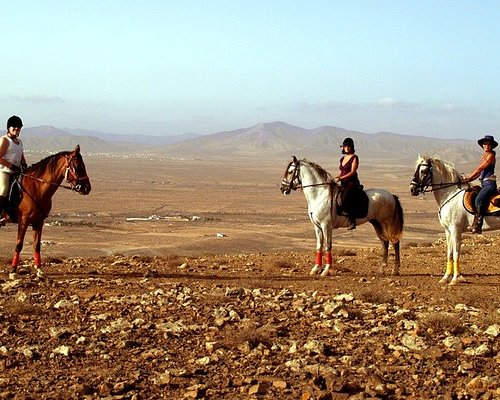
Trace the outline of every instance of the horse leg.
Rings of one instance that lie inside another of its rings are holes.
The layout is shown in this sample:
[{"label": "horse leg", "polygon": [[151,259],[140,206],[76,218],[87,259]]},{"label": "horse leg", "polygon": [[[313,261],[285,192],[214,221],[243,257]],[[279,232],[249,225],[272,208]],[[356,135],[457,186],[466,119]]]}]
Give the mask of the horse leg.
[{"label": "horse leg", "polygon": [[314,224],[316,236],[317,243],[316,250],[316,255],[315,264],[311,270],[309,275],[315,275],[319,274],[322,268],[323,246],[323,241],[324,237],[323,232],[319,224],[313,222]]},{"label": "horse leg", "polygon": [[395,276],[399,276],[400,274],[400,241],[396,241],[398,242],[393,243],[393,247],[395,252],[395,256],[394,267],[392,275]]},{"label": "horse leg", "polygon": [[326,264],[324,269],[322,273],[321,274],[323,277],[328,275],[330,271],[330,269],[332,265],[332,256],[331,249],[330,249],[326,251]]},{"label": "horse leg", "polygon": [[380,239],[381,241],[383,252],[382,262],[381,267],[381,273],[384,274],[386,269],[388,265],[389,244],[389,241],[387,240]]},{"label": "horse leg", "polygon": [[461,240],[461,233],[458,229],[454,229],[451,235],[453,238],[452,244],[453,258],[453,277],[449,285],[456,285],[461,282],[466,282],[465,278],[461,275],[460,264],[459,258],[460,260]]},{"label": "horse leg", "polygon": [[17,240],[16,242],[15,251],[11,263],[11,271],[9,274],[9,279],[16,279],[17,269],[20,259],[20,254],[23,248],[23,244],[27,228],[27,224],[23,221],[19,221],[18,226]]},{"label": "horse leg", "polygon": [[454,260],[454,249],[453,238],[451,233],[447,226],[446,228],[445,226],[445,231],[447,247],[447,259],[445,272],[443,276],[439,281],[439,283],[448,283],[449,280],[453,272]]},{"label": "horse leg", "polygon": [[41,268],[42,263],[41,262],[41,240],[43,225],[43,223],[37,223],[33,225],[33,238],[34,260],[36,275],[38,278],[42,278],[44,274]]},{"label": "horse leg", "polygon": [[374,228],[377,236],[381,242],[383,251],[383,255],[381,267],[381,272],[383,275],[388,264],[389,244],[389,242],[386,237],[384,233],[384,230],[381,223],[377,220],[375,219],[371,219],[373,220],[369,220],[370,223]]},{"label": "horse leg", "polygon": [[325,228],[326,236],[326,244],[327,242],[326,251],[326,264],[324,269],[322,273],[321,274],[322,277],[329,275],[330,269],[332,265],[332,255],[331,251],[332,247],[332,230],[329,226]]}]

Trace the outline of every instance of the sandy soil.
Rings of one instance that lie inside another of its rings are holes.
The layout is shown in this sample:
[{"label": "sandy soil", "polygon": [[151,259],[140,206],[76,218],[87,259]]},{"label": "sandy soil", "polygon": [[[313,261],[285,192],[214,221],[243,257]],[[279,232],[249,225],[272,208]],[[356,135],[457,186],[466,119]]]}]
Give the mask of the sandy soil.
[{"label": "sandy soil", "polygon": [[[339,229],[334,236],[334,274],[322,280],[308,275],[315,253],[315,235],[306,213],[306,202],[300,191],[284,198],[278,189],[287,160],[243,160],[159,159],[86,156],[85,160],[93,188],[90,196],[82,196],[60,189],[55,195],[52,213],[44,229],[42,257],[47,278],[38,282],[32,274],[30,240],[25,243],[20,279],[12,284],[7,277],[9,259],[14,248],[15,225],[0,228],[0,252],[4,267],[0,308],[0,398],[154,398],[416,398],[494,398],[498,393],[500,337],[484,332],[500,323],[500,275],[497,264],[499,237],[494,233],[465,238],[462,266],[468,282],[453,288],[438,283],[445,261],[444,234],[437,221],[437,207],[432,196],[413,198],[407,192],[414,165],[411,160],[394,160],[383,167],[375,160],[365,162],[360,174],[365,187],[382,187],[399,196],[405,212],[405,232],[402,244],[401,277],[391,277],[380,272],[380,245],[369,223],[351,232]],[[400,344],[407,335],[426,342],[416,347]],[[337,160],[314,160],[332,172]],[[483,354],[473,352],[483,344],[489,349]],[[353,299],[339,300],[335,296],[352,294]],[[449,337],[458,339],[459,345],[448,345]],[[430,323],[429,315],[440,317]]]}]

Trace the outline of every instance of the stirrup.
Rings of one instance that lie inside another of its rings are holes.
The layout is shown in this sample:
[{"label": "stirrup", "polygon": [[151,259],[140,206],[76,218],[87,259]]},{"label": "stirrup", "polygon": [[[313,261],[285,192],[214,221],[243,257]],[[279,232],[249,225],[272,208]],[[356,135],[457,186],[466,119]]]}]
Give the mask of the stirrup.
[{"label": "stirrup", "polygon": [[354,218],[350,219],[349,217],[349,223],[347,228],[348,230],[352,230],[356,229],[356,223]]}]

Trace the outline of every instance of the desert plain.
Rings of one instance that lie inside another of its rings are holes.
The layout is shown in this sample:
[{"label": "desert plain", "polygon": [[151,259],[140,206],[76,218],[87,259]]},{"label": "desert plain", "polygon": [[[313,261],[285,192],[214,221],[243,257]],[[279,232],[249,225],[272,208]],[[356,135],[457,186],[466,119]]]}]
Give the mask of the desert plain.
[{"label": "desert plain", "polygon": [[[303,194],[298,190],[285,198],[278,189],[289,157],[173,157],[144,154],[83,154],[93,189],[87,197],[59,188],[43,233],[42,260],[46,277],[38,281],[33,273],[30,231],[26,238],[18,280],[8,280],[9,264],[15,245],[16,225],[0,227],[1,292],[0,311],[0,399],[104,398],[115,399],[183,398],[232,399],[262,398],[269,399],[410,399],[500,398],[500,247],[499,233],[487,232],[479,236],[464,234],[462,269],[468,281],[455,287],[438,284],[446,262],[444,232],[437,220],[437,207],[432,194],[411,198],[408,188],[415,166],[412,158],[386,160],[363,158],[359,174],[365,188],[381,187],[399,196],[405,213],[405,229],[402,244],[401,276],[390,276],[393,259],[392,248],[387,271],[380,271],[381,247],[370,223],[353,230],[337,229],[334,234],[334,270],[328,278],[311,277],[316,242]],[[335,174],[338,155],[311,160]]]}]

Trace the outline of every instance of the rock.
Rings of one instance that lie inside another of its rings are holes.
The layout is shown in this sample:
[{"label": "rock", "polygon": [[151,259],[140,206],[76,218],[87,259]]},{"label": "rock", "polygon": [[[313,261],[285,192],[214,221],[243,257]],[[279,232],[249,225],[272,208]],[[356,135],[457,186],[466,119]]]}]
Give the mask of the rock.
[{"label": "rock", "polygon": [[462,344],[459,338],[454,336],[447,336],[443,341],[443,343],[446,347],[454,349],[461,349],[462,345]]},{"label": "rock", "polygon": [[495,338],[499,336],[500,334],[500,326],[499,324],[495,324],[490,326],[485,330],[485,334],[486,334]]},{"label": "rock", "polygon": [[249,388],[248,393],[250,395],[265,395],[269,388],[269,384],[267,383],[259,383],[254,385],[253,385]]}]

